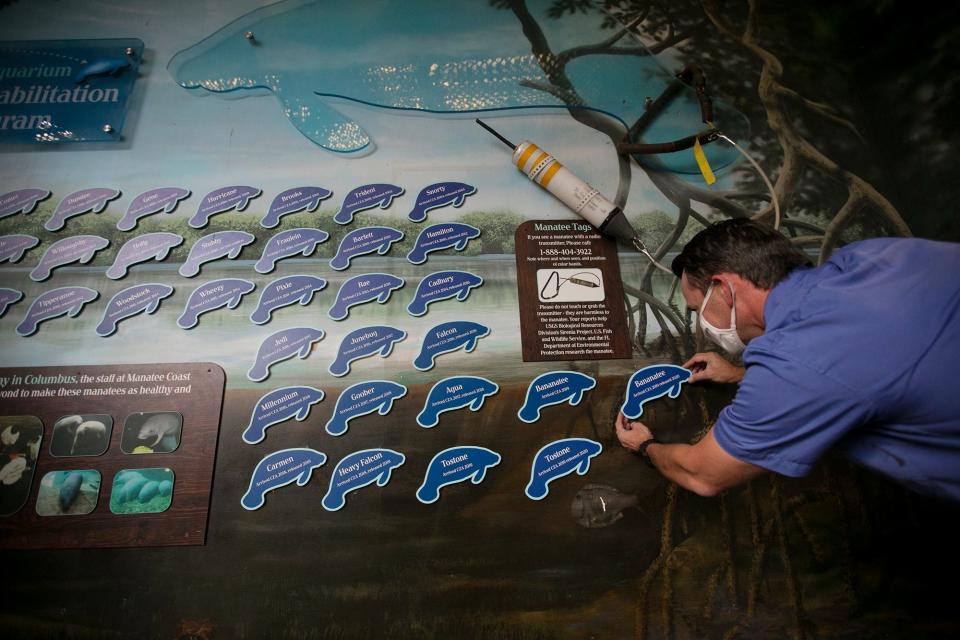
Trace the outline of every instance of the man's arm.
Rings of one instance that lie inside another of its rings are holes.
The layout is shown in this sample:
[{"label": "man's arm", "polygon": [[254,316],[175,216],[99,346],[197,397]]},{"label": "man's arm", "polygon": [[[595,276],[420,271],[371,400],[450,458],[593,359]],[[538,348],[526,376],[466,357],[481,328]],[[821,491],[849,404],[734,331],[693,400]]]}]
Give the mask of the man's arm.
[{"label": "man's arm", "polygon": [[[703,496],[713,496],[725,490],[744,483],[769,471],[763,468],[735,458],[722,449],[715,439],[712,429],[697,443],[692,445],[682,444],[649,444],[646,452],[652,463],[664,476],[691,491]],[[621,413],[616,420],[617,435],[623,447],[636,452],[641,443],[653,437],[649,429],[640,422],[629,422]]]}]

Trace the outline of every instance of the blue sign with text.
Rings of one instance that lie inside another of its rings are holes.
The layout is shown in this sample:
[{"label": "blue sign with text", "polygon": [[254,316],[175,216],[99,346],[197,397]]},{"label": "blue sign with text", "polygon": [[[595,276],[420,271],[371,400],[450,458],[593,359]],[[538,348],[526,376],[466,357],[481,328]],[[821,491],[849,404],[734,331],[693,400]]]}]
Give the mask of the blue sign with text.
[{"label": "blue sign with text", "polygon": [[290,386],[278,389],[266,394],[259,399],[252,413],[249,424],[242,433],[242,440],[249,444],[256,444],[264,440],[266,436],[266,429],[286,421],[293,417],[302,422],[309,416],[312,406],[322,401],[325,396],[324,391],[308,386]]},{"label": "blue sign with text", "polygon": [[467,406],[473,411],[478,411],[483,405],[486,398],[497,393],[500,389],[497,384],[483,377],[471,376],[453,376],[441,380],[434,385],[429,392],[423,408],[416,418],[418,424],[425,428],[431,428],[439,424],[439,415],[443,412],[460,409]]},{"label": "blue sign with text", "polygon": [[387,415],[392,408],[395,400],[405,396],[408,388],[398,383],[382,380],[372,380],[355,384],[344,390],[338,398],[332,416],[325,426],[325,430],[331,435],[340,436],[347,432],[349,420],[377,411],[382,416]]},{"label": "blue sign with text", "polygon": [[541,408],[566,402],[571,406],[577,405],[582,399],[585,392],[596,387],[595,379],[585,374],[573,371],[552,371],[539,376],[532,381],[527,390],[524,404],[518,412],[518,416],[523,422],[531,423],[539,420]]},{"label": "blue sign with text", "polygon": [[138,38],[119,39],[27,41],[0,42],[0,143],[39,144],[93,141],[120,141],[130,98],[137,76],[145,44]]},{"label": "blue sign with text", "polygon": [[525,495],[534,500],[540,500],[546,497],[549,492],[548,484],[553,481],[576,471],[580,475],[584,475],[589,471],[591,460],[602,452],[602,445],[596,441],[580,438],[570,438],[555,441],[541,448],[535,456],[531,471],[531,477],[525,489]]},{"label": "blue sign with text", "polygon": [[277,451],[266,456],[258,463],[251,477],[248,488],[241,500],[241,505],[248,510],[256,510],[264,505],[266,493],[295,482],[302,487],[309,483],[313,470],[323,465],[328,457],[321,452],[307,448],[292,448]]}]

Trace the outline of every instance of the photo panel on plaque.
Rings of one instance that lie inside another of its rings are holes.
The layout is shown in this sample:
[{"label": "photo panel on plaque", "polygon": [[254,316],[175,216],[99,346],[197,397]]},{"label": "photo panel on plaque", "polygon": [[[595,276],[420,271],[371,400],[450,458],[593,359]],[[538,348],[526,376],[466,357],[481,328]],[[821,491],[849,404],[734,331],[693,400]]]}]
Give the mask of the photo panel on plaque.
[{"label": "photo panel on plaque", "polygon": [[99,471],[86,469],[87,470],[70,470],[52,471],[45,474],[41,480],[36,503],[36,513],[41,516],[84,515],[93,511],[97,505],[101,483],[101,475]]},{"label": "photo panel on plaque", "polygon": [[110,509],[112,513],[121,515],[147,513],[159,513],[167,510],[171,503],[175,479],[174,472],[168,468],[143,468],[141,469],[125,469],[118,472],[114,478],[110,498]]},{"label": "photo panel on plaque", "polygon": [[0,516],[9,516],[20,510],[25,503],[30,492],[43,434],[43,425],[39,418],[32,416],[0,416]]},{"label": "photo panel on plaque", "polygon": [[113,417],[107,414],[64,415],[55,422],[50,445],[50,454],[59,457],[88,456],[100,456],[108,449],[113,426]]},{"label": "photo panel on plaque", "polygon": [[123,453],[134,454],[169,453],[179,448],[183,418],[179,412],[163,412],[140,412],[131,414],[125,418],[121,441],[121,449]]}]

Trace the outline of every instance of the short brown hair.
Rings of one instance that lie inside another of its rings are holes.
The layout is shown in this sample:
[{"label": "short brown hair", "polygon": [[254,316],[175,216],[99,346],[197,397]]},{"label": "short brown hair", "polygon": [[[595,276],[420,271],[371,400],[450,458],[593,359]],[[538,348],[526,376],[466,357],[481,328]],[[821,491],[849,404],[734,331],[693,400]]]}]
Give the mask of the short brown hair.
[{"label": "short brown hair", "polygon": [[735,273],[761,289],[771,289],[796,268],[812,265],[810,259],[798,249],[783,235],[769,226],[744,218],[738,218],[715,223],[700,232],[690,240],[681,252],[672,262],[671,269],[678,278],[685,272],[691,284],[701,290],[706,290],[710,277],[723,272]]}]

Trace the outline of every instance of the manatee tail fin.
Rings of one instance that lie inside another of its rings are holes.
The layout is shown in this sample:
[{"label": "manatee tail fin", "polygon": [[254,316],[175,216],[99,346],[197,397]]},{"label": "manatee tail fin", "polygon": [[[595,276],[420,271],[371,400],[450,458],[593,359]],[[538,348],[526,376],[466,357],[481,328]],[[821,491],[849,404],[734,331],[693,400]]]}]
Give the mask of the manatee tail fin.
[{"label": "manatee tail fin", "polygon": [[105,337],[109,336],[115,332],[117,326],[115,322],[111,322],[105,319],[96,327],[95,332],[101,337]]},{"label": "manatee tail fin", "polygon": [[349,259],[338,253],[329,262],[329,266],[333,269],[338,271],[347,269],[350,265]]},{"label": "manatee tail fin", "polygon": [[348,310],[339,303],[332,305],[328,312],[328,315],[331,319],[339,321],[344,319],[348,317]]},{"label": "manatee tail fin", "polygon": [[416,491],[416,496],[419,501],[426,504],[431,504],[435,502],[439,499],[439,488],[433,486],[429,486],[426,482]]},{"label": "manatee tail fin", "polygon": [[347,422],[334,417],[329,420],[325,426],[325,430],[329,435],[336,436],[340,436],[347,432],[348,428]]},{"label": "manatee tail fin", "polygon": [[408,214],[408,219],[414,222],[421,222],[425,220],[427,216],[425,211],[420,207],[418,206],[411,210]]},{"label": "manatee tail fin", "polygon": [[260,224],[263,228],[272,229],[278,226],[280,222],[278,215],[269,213],[261,219]]},{"label": "manatee tail fin", "polygon": [[526,402],[518,412],[518,417],[525,422],[531,423],[537,421],[540,416],[539,411]]},{"label": "manatee tail fin", "polygon": [[542,500],[547,494],[546,486],[538,482],[531,480],[525,488],[525,494],[530,498],[534,500]]},{"label": "manatee tail fin", "polygon": [[131,217],[124,216],[116,225],[117,229],[121,231],[129,231],[136,227],[136,220]]},{"label": "manatee tail fin", "polygon": [[265,439],[265,429],[255,429],[250,425],[242,434],[242,440],[248,444],[257,444],[261,442]]},{"label": "manatee tail fin", "polygon": [[255,324],[264,324],[271,319],[271,311],[265,308],[259,307],[250,315],[250,320]]},{"label": "manatee tail fin", "polygon": [[331,488],[324,497],[321,502],[322,506],[329,511],[336,511],[345,506],[345,500],[344,495],[338,492],[334,492],[332,486]]},{"label": "manatee tail fin", "polygon": [[255,263],[254,268],[258,273],[263,274],[267,274],[274,270],[275,264],[272,260],[268,259],[261,258]]},{"label": "manatee tail fin", "polygon": [[435,364],[433,357],[425,352],[423,352],[417,356],[413,363],[416,368],[421,371],[426,371],[431,369]]},{"label": "manatee tail fin", "polygon": [[439,421],[438,416],[426,408],[418,414],[416,419],[418,424],[422,427],[427,428],[431,428],[437,425]]},{"label": "manatee tail fin", "polygon": [[426,262],[427,258],[425,254],[421,251],[414,249],[408,253],[407,258],[408,261],[413,264],[421,264]]},{"label": "manatee tail fin", "polygon": [[338,357],[328,368],[329,373],[337,377],[341,377],[349,373],[350,369],[349,364],[342,362]]}]

